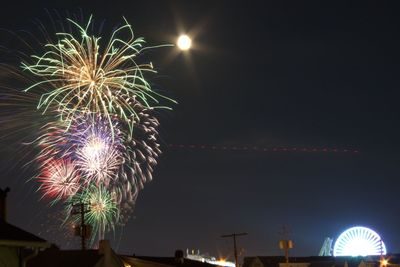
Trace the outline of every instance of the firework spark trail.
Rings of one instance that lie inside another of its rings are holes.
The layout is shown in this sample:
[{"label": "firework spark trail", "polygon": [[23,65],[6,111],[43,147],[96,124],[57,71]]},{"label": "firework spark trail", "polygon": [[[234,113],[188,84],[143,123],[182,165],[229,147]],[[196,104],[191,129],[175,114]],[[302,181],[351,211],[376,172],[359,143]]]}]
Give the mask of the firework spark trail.
[{"label": "firework spark trail", "polygon": [[[131,130],[138,115],[132,104],[139,103],[146,107],[152,107],[152,103],[158,104],[157,96],[173,101],[174,100],[162,96],[153,91],[142,74],[146,72],[155,72],[151,63],[145,64],[138,64],[135,60],[145,48],[143,38],[135,38],[130,24],[126,23],[114,31],[110,39],[103,49],[100,45],[100,37],[90,36],[88,29],[91,23],[91,17],[86,25],[82,27],[71,19],[67,21],[79,31],[80,37],[76,38],[72,33],[57,32],[59,40],[56,44],[49,43],[45,47],[47,51],[41,56],[32,56],[36,63],[22,63],[23,69],[42,79],[42,81],[36,83],[25,89],[28,91],[46,84],[51,90],[43,93],[37,107],[45,113],[50,105],[57,105],[62,119],[68,121],[73,119],[77,111],[103,114],[111,124],[112,116],[116,116],[129,124]],[[117,37],[125,32],[130,36],[127,41]]]},{"label": "firework spark trail", "polygon": [[25,130],[30,130],[34,132],[41,125],[54,119],[55,114],[50,111],[48,115],[44,116],[37,112],[36,111],[37,102],[40,96],[36,91],[24,92],[18,88],[22,88],[32,81],[26,77],[17,69],[11,66],[0,64],[0,117],[1,129],[0,133],[2,138],[14,138],[16,134],[22,133],[25,138],[18,140],[19,145],[28,139],[33,138],[25,133]]},{"label": "firework spark trail", "polygon": [[[47,114],[42,114],[36,110],[37,103],[41,96],[36,89],[25,93],[22,88],[26,88],[32,81],[30,78],[23,74],[21,70],[17,69],[13,66],[0,63],[0,136],[3,141],[3,153],[8,153],[7,158],[10,162],[9,169],[17,168],[21,170],[21,178],[26,179],[25,175],[30,174],[33,170],[34,164],[30,164],[36,155],[37,151],[31,147],[40,145],[35,141],[49,124],[53,124],[59,113],[50,108]],[[13,149],[11,154],[6,151]]]}]

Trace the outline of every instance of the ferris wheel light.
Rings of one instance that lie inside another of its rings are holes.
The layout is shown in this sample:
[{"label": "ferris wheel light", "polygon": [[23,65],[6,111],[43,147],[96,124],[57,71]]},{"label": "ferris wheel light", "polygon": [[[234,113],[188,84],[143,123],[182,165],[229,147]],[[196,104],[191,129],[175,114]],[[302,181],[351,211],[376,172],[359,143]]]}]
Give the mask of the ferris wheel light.
[{"label": "ferris wheel light", "polygon": [[336,241],[334,246],[333,255],[336,256],[356,256],[379,255],[386,255],[386,248],[380,236],[374,231],[370,229],[365,227],[357,226],[348,229],[342,233],[340,235]]}]

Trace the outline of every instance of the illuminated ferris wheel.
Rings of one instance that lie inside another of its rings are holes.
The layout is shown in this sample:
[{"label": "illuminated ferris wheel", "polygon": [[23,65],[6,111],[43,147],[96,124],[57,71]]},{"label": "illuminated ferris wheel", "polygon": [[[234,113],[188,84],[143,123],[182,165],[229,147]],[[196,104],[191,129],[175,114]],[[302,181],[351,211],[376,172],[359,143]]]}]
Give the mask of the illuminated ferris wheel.
[{"label": "illuminated ferris wheel", "polygon": [[335,256],[356,256],[379,255],[386,255],[386,248],[380,236],[374,231],[370,229],[365,227],[357,226],[348,229],[340,234],[334,245],[333,254]]}]

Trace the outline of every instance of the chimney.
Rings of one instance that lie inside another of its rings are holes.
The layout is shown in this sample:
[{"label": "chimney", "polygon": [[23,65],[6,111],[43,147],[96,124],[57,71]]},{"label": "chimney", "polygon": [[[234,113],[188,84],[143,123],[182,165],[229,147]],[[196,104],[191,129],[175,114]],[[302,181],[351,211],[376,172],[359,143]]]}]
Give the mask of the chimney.
[{"label": "chimney", "polygon": [[100,240],[99,242],[99,246],[98,253],[101,255],[109,255],[111,251],[111,247],[109,241],[107,240]]},{"label": "chimney", "polygon": [[96,265],[97,266],[126,266],[119,256],[113,251],[108,240],[100,240],[99,245],[98,253],[103,256],[100,260]]},{"label": "chimney", "polygon": [[183,250],[176,250],[175,253],[175,262],[179,264],[183,264],[184,262],[184,254]]},{"label": "chimney", "polygon": [[4,189],[0,189],[0,220],[6,221],[7,211],[7,203],[6,205],[7,193],[11,190],[8,187],[3,190]]}]

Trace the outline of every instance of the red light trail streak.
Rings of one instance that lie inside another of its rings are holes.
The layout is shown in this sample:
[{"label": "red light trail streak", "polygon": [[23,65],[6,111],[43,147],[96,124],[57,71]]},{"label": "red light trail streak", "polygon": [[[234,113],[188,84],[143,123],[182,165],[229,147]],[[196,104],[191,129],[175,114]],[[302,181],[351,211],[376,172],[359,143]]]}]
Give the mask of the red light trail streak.
[{"label": "red light trail streak", "polygon": [[295,153],[293,152],[318,153],[341,153],[356,154],[360,153],[358,149],[327,147],[276,147],[254,146],[247,146],[241,145],[243,146],[227,145],[216,145],[194,144],[168,144],[168,147],[172,149],[204,150],[227,151],[242,151],[265,152],[288,152]]}]

